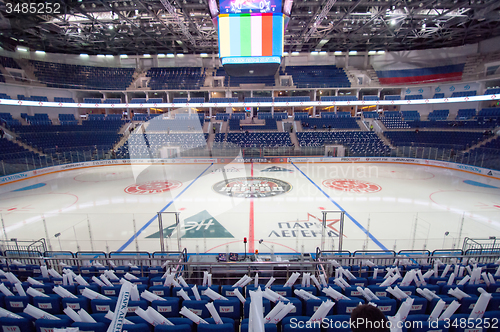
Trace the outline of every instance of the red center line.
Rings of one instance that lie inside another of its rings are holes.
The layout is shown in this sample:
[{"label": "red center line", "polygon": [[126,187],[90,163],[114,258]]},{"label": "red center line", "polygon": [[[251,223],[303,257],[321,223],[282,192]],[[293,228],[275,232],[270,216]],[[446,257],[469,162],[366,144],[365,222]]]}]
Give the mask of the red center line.
[{"label": "red center line", "polygon": [[[250,197],[250,204],[249,223],[249,247],[248,252],[253,254],[254,250],[254,199]],[[251,163],[251,177],[253,177],[253,163]]]}]

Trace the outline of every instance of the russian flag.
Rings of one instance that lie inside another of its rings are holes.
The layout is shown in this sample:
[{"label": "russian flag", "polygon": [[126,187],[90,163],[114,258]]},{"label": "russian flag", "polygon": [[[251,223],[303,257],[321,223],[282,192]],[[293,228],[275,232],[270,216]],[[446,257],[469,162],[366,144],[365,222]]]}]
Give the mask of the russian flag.
[{"label": "russian flag", "polygon": [[465,63],[450,65],[433,67],[412,69],[390,70],[376,71],[378,77],[381,84],[393,85],[402,84],[416,84],[421,83],[444,82],[461,80]]}]

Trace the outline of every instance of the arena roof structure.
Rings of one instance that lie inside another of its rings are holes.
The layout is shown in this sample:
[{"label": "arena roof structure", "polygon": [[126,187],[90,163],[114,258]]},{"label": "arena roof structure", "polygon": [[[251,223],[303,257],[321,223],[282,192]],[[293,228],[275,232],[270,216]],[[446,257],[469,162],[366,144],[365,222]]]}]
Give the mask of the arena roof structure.
[{"label": "arena roof structure", "polygon": [[[208,0],[130,0],[126,1],[104,0],[56,0],[52,2],[61,14],[47,13],[31,14],[22,12],[22,4],[28,4],[29,0],[21,0],[14,3],[21,6],[17,12],[10,7],[14,2],[4,1],[0,2],[0,47],[12,51],[18,46],[25,46],[45,52],[75,54],[104,54],[121,55],[175,53],[198,54],[218,54],[217,31],[211,17]],[[500,35],[500,2],[496,0],[429,0],[425,1],[405,0],[355,0],[293,1],[290,20],[285,32],[285,52],[344,51],[395,51],[451,47],[474,43]]]}]

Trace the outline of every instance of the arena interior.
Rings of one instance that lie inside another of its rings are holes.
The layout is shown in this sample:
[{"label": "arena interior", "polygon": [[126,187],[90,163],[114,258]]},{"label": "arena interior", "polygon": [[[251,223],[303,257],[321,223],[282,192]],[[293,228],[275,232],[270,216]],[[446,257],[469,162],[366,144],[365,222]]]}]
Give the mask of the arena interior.
[{"label": "arena interior", "polygon": [[500,2],[493,0],[310,0],[115,0],[0,1],[0,269],[0,330],[36,332],[79,331],[94,332],[115,331],[359,331],[350,316],[360,303],[376,306],[389,319],[391,331],[491,332],[500,330],[500,182]]}]

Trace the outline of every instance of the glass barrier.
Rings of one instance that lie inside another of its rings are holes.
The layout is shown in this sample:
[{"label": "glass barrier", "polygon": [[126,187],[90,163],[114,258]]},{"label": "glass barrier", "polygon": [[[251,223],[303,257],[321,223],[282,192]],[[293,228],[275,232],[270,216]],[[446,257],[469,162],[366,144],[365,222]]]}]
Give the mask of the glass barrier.
[{"label": "glass barrier", "polygon": [[[349,145],[345,145],[345,157],[384,157],[417,158],[452,162],[492,169],[500,170],[500,149],[479,148],[466,152],[456,149],[454,145],[438,148],[422,144],[418,146],[399,146],[389,151],[378,152],[368,151],[360,152],[354,151]],[[65,152],[58,149],[47,149],[43,155],[36,155],[32,153],[2,154],[0,161],[0,176],[7,175],[57,165],[98,160],[116,159],[116,153],[107,149],[103,149],[98,146],[91,147],[65,148]],[[289,157],[308,156],[319,157],[326,156],[324,147],[303,147],[299,149],[292,147],[276,147],[270,148],[248,147],[241,148],[235,144],[216,145],[211,149],[199,148],[187,149],[180,152],[180,157],[241,157],[252,158],[275,157]]]},{"label": "glass barrier", "polygon": [[[182,251],[185,247],[190,253],[203,254],[258,252],[262,254],[287,253],[311,253],[322,247],[327,251],[347,250],[353,252],[357,250],[435,250],[441,248],[460,249],[465,238],[482,238],[486,234],[494,234],[496,229],[489,222],[497,217],[495,211],[477,210],[456,210],[437,212],[431,207],[432,203],[411,204],[412,211],[399,212],[385,211],[376,212],[352,211],[344,217],[342,245],[340,247],[340,212],[327,210],[325,229],[321,212],[307,212],[309,200],[296,200],[292,207],[274,196],[273,211],[264,208],[259,209],[259,201],[255,201],[255,214],[248,214],[249,205],[246,199],[227,206],[217,214],[203,216],[180,212],[178,225],[174,213],[162,214],[163,246],[164,251]],[[108,251],[113,250],[154,252],[162,250],[159,221],[155,212],[149,213],[125,213],[107,212],[109,205],[107,201],[93,203],[95,209],[104,211],[99,213],[73,213],[72,209],[48,211],[42,215],[22,212],[1,215],[5,231],[10,239],[25,239],[24,228],[29,224],[31,234],[38,234],[45,239],[48,251]],[[362,207],[363,197],[346,195],[335,200],[342,205],[343,200],[359,199]],[[397,204],[404,204],[405,197],[394,198]],[[398,227],[381,227],[381,225],[394,225],[394,220],[398,220]],[[253,238],[248,238],[245,245],[243,237],[253,233]]]}]

